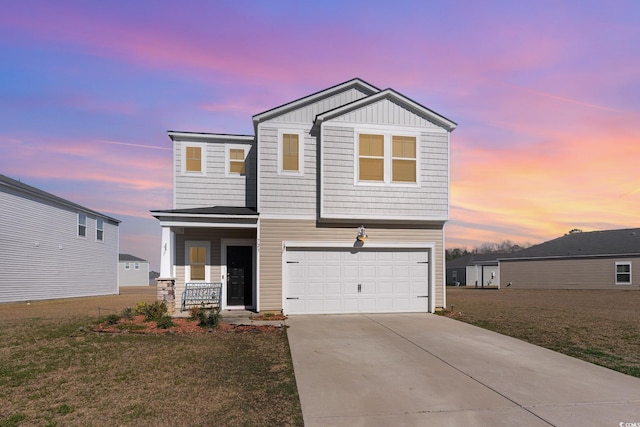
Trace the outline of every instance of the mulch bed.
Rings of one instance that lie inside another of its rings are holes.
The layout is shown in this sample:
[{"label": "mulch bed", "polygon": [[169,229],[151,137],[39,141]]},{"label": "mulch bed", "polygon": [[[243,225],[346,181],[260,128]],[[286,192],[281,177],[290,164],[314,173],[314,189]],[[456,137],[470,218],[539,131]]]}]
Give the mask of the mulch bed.
[{"label": "mulch bed", "polygon": [[98,333],[110,333],[114,334],[121,333],[146,334],[156,335],[169,334],[201,334],[215,332],[223,332],[227,333],[232,332],[240,333],[245,332],[265,332],[278,330],[282,328],[277,326],[267,325],[236,325],[220,322],[217,328],[212,328],[200,327],[197,321],[183,318],[176,318],[172,319],[174,326],[166,329],[158,328],[156,321],[145,321],[145,315],[138,315],[130,319],[122,318],[115,324],[110,324],[105,322],[95,325],[92,330]]}]

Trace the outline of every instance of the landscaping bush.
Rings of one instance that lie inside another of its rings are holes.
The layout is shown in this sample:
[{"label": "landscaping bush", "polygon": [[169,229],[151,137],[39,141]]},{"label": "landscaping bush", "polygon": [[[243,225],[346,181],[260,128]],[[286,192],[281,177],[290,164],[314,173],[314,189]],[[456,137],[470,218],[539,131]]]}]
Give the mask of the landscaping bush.
[{"label": "landscaping bush", "polygon": [[118,323],[121,318],[119,315],[115,314],[111,314],[107,316],[105,322],[110,325],[114,325]]},{"label": "landscaping bush", "polygon": [[157,323],[157,327],[161,329],[169,329],[169,328],[174,326],[175,325],[171,317],[167,315],[163,315],[156,321]]},{"label": "landscaping bush", "polygon": [[121,313],[121,317],[127,319],[127,320],[131,320],[133,318],[134,314],[134,312],[132,308],[130,307],[126,307],[128,308],[123,309]]},{"label": "landscaping bush", "polygon": [[206,310],[202,309],[197,312],[199,324],[199,326],[207,328],[214,328],[218,327],[221,317],[219,308],[211,310]]},{"label": "landscaping bush", "polygon": [[134,309],[134,313],[144,315],[146,321],[156,321],[167,314],[168,309],[166,303],[162,301],[156,301],[150,304],[145,302],[137,303]]}]

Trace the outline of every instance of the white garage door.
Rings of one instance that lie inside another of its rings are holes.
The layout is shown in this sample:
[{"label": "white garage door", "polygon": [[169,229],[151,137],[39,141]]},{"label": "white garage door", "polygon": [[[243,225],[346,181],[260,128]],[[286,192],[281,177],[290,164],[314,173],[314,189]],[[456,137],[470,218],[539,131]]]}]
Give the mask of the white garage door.
[{"label": "white garage door", "polygon": [[369,313],[384,312],[428,312],[428,293],[429,262],[427,249],[341,249],[287,248],[284,254],[284,313],[289,314]]}]

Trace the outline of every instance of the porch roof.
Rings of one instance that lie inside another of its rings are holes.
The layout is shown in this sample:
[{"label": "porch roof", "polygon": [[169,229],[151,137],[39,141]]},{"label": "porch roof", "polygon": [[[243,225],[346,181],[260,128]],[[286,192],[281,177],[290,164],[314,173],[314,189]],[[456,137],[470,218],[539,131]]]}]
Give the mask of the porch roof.
[{"label": "porch roof", "polygon": [[150,211],[152,215],[160,221],[162,226],[185,227],[213,227],[236,228],[256,228],[259,214],[255,209],[244,207],[214,206],[208,207],[162,210],[154,210]]}]

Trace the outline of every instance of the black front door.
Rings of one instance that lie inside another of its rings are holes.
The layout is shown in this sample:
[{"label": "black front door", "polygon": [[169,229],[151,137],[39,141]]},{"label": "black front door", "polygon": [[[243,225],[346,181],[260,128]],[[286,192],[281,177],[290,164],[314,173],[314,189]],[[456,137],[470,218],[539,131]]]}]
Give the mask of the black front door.
[{"label": "black front door", "polygon": [[253,248],[250,246],[227,246],[227,285],[226,289],[227,299],[227,305],[232,306],[253,306],[252,292],[253,288],[252,270],[253,260]]}]

